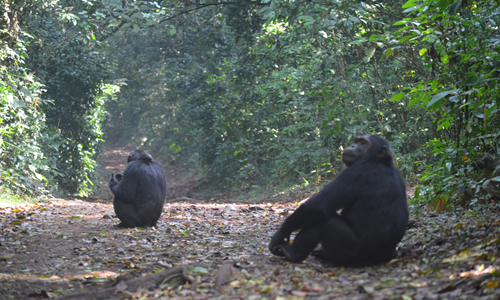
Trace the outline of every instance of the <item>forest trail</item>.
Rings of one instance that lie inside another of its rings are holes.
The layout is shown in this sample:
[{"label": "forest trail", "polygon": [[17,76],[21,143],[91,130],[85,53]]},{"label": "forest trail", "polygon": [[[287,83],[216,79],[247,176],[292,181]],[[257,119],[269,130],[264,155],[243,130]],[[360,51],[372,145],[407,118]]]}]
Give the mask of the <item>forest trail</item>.
[{"label": "forest trail", "polygon": [[[108,186],[108,183],[112,172],[114,173],[123,172],[127,165],[127,159],[130,152],[136,150],[133,146],[127,145],[118,141],[113,141],[109,142],[106,142],[106,150],[101,157],[99,167],[99,185],[96,193],[90,199],[108,200],[112,202],[113,196]],[[185,197],[195,185],[197,180],[196,174],[188,178],[181,180],[178,178],[179,168],[167,164],[159,157],[153,154],[153,158],[161,163],[162,163],[167,185],[167,201],[188,201],[196,202],[196,200]]]},{"label": "forest trail", "polygon": [[[329,266],[311,256],[301,264],[293,264],[270,254],[267,245],[272,235],[285,218],[297,208],[296,203],[279,204],[275,203],[244,204],[211,203],[188,198],[188,192],[196,178],[181,181],[176,179],[176,170],[165,168],[170,195],[156,228],[121,229],[114,226],[120,222],[114,215],[112,200],[107,184],[110,173],[124,170],[128,153],[133,149],[108,143],[108,148],[101,161],[101,185],[96,196],[86,199],[53,199],[46,203],[0,208],[0,294],[2,299],[23,299],[58,298],[68,294],[85,292],[74,299],[95,299],[98,291],[109,289],[118,281],[112,297],[118,299],[156,298],[199,299],[351,299],[499,299],[500,223],[498,206],[483,207],[482,211],[437,214],[424,208],[413,209],[409,228],[400,246],[399,257],[388,264],[364,268],[338,268]],[[174,270],[185,270],[179,274],[192,283],[180,286],[164,277],[160,282],[149,281],[137,289],[132,283],[151,278],[163,270]]]}]

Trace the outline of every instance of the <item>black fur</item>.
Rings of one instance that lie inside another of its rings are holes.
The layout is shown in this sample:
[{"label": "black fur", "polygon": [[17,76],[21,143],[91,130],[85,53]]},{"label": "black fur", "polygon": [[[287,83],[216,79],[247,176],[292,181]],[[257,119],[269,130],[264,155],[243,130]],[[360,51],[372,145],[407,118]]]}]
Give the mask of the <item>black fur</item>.
[{"label": "black fur", "polygon": [[[283,256],[290,261],[297,262],[304,260],[321,241],[322,247],[322,257],[335,265],[342,266],[365,266],[387,262],[396,256],[396,247],[405,233],[408,221],[408,213],[405,184],[399,170],[394,166],[388,143],[384,139],[374,136],[358,137],[354,144],[343,152],[343,161],[349,166],[337,178],[301,205],[292,215],[287,218],[272,238],[269,248],[273,254]],[[300,230],[292,244],[289,243],[290,233]]]},{"label": "black fur", "polygon": [[120,227],[144,227],[155,226],[161,215],[166,196],[166,182],[162,167],[160,163],[153,160],[152,156],[145,151],[141,150],[137,150],[131,152],[128,158],[128,164],[123,175],[119,173],[110,178],[109,186],[114,195],[114,207],[116,215],[121,220]]}]

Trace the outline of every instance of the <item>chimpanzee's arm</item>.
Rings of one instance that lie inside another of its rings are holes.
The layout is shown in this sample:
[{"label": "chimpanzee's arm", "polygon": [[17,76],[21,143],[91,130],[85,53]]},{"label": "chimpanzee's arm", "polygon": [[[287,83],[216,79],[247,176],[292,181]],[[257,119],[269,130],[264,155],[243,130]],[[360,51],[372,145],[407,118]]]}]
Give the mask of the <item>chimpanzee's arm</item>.
[{"label": "chimpanzee's arm", "polygon": [[364,175],[365,173],[361,171],[355,166],[351,166],[345,170],[333,181],[327,185],[319,192],[315,194],[303,204],[310,211],[315,211],[320,212],[325,215],[321,222],[336,214],[338,210],[348,207],[358,200],[360,194],[363,190],[363,187],[359,183],[365,182]]},{"label": "chimpanzee's arm", "polygon": [[158,178],[158,185],[161,192],[162,190],[160,197],[162,200],[166,198],[166,180],[165,176],[163,172],[163,169],[160,163],[156,162],[155,161],[152,165],[155,172],[156,178]]},{"label": "chimpanzee's arm", "polygon": [[355,176],[355,172],[350,172],[354,167],[350,167],[342,173],[334,180],[300,206],[296,211],[285,220],[282,225],[274,235],[269,245],[271,252],[276,255],[283,255],[281,249],[283,243],[287,243],[291,233],[299,229],[311,227],[320,224],[324,222],[339,210],[349,205],[356,200],[358,192],[356,182],[360,179]]},{"label": "chimpanzee's arm", "polygon": [[135,196],[139,181],[141,177],[140,167],[140,163],[133,161],[127,167],[124,173],[121,181],[119,183],[112,175],[112,177],[109,183],[109,186],[114,195],[120,200],[125,203],[131,203]]},{"label": "chimpanzee's arm", "polygon": [[288,243],[289,238],[291,233],[296,230],[306,227],[313,226],[321,223],[326,220],[324,213],[320,211],[310,210],[308,207],[304,206],[305,202],[291,215],[285,220],[281,226],[274,235],[269,245],[269,248],[272,253],[276,255],[283,255],[281,252],[281,243]]}]

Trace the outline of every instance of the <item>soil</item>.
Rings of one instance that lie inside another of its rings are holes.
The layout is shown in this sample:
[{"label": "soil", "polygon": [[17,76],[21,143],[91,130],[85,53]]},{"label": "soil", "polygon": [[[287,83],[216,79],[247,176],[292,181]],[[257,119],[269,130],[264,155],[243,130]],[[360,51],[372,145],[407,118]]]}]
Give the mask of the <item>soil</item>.
[{"label": "soil", "polygon": [[285,218],[296,209],[299,199],[285,202],[265,199],[257,204],[213,201],[190,198],[190,192],[198,181],[196,175],[183,180],[179,180],[179,169],[165,166],[168,188],[168,198],[158,225],[152,228],[121,229],[115,226],[120,222],[114,215],[112,200],[107,184],[111,172],[124,171],[127,155],[133,148],[109,143],[100,165],[102,180],[96,196],[84,199],[52,199],[46,203],[0,207],[0,299],[66,298],[71,299],[336,299],[500,299],[500,229],[499,205],[489,204],[466,209],[457,209],[439,214],[425,206],[412,206],[408,230],[399,247],[398,258],[385,265],[362,268],[335,268],[312,256],[301,263],[291,263],[269,253],[267,245],[272,235]]}]

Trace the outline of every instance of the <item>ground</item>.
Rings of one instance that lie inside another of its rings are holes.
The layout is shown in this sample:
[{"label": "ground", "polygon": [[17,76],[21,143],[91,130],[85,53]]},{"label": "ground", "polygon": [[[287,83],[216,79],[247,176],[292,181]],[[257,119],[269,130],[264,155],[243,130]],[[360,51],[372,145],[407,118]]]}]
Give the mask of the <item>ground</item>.
[{"label": "ground", "polygon": [[362,268],[334,268],[311,256],[302,263],[290,263],[269,253],[267,245],[272,235],[287,216],[296,209],[299,198],[288,202],[267,200],[258,204],[249,204],[189,199],[189,191],[196,181],[195,176],[179,181],[175,168],[165,167],[169,195],[157,228],[120,229],[114,226],[120,222],[114,215],[111,195],[106,184],[111,172],[124,171],[127,154],[131,149],[109,144],[101,163],[103,180],[96,197],[85,199],[53,199],[48,202],[31,205],[5,206],[0,209],[0,299],[65,298],[70,299],[331,299],[500,299],[500,228],[499,205],[491,204],[439,214],[426,207],[411,207],[411,218],[406,235],[399,246],[398,258],[385,265]]}]

